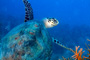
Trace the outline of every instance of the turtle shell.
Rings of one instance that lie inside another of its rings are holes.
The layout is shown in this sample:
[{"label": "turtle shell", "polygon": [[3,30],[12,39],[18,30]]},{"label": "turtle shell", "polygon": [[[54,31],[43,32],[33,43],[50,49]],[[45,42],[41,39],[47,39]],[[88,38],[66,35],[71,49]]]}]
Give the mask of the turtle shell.
[{"label": "turtle shell", "polygon": [[42,22],[33,21],[29,21],[27,22],[22,24],[16,27],[9,32],[2,40],[2,54],[1,52],[2,56],[2,59],[5,60],[11,60],[9,59],[14,60],[50,60],[52,49],[52,43],[51,38],[44,25]]}]

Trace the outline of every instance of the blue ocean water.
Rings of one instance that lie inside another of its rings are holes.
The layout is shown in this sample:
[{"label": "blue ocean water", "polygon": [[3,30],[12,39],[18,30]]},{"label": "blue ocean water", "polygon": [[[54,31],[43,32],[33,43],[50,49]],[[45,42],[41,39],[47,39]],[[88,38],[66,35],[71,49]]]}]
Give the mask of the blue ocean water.
[{"label": "blue ocean water", "polygon": [[[90,39],[90,0],[29,0],[30,4],[31,3],[33,10],[34,14],[34,18],[40,20],[41,20],[46,17],[53,17],[59,20],[59,22],[60,22],[58,26],[48,29],[47,29],[51,35],[53,37],[57,39],[65,45],[75,50],[75,46],[79,46],[85,50],[86,46],[85,47],[85,42],[86,44],[90,43],[90,42],[87,41],[87,39]],[[20,24],[24,22],[25,14],[24,4],[23,4],[22,0],[0,0],[0,39],[6,35],[11,29]],[[58,58],[62,58],[63,55],[66,58],[70,57],[74,54],[69,51],[53,43],[53,58],[57,57]],[[85,55],[87,54],[86,52]]]}]

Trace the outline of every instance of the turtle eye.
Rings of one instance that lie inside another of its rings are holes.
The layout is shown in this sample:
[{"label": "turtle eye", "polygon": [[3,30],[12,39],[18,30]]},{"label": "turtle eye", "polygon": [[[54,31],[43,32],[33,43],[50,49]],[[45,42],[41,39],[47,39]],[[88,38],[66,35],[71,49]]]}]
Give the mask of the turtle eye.
[{"label": "turtle eye", "polygon": [[50,20],[49,18],[48,22],[52,21]]},{"label": "turtle eye", "polygon": [[58,21],[54,20],[55,23],[58,23],[56,22]]}]

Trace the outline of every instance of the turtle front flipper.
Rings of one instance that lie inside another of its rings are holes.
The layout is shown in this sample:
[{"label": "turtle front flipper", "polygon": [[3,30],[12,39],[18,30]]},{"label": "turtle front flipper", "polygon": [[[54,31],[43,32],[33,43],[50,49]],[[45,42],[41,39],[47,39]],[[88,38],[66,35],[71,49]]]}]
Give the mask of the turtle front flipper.
[{"label": "turtle front flipper", "polygon": [[52,38],[52,41],[58,45],[70,51],[75,52],[73,49],[69,48],[64,45],[59,41],[56,39]]},{"label": "turtle front flipper", "polygon": [[23,22],[27,22],[29,20],[33,20],[34,16],[33,18],[33,10],[30,3],[26,0],[23,0],[23,2],[25,6],[25,21]]}]

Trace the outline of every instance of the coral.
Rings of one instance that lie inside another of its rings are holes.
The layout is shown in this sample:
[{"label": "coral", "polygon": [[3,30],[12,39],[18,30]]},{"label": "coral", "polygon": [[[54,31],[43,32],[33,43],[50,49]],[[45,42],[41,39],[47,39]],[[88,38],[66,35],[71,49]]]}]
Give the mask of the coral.
[{"label": "coral", "polygon": [[[72,56],[72,58],[68,58],[69,59],[65,58],[62,56],[63,59],[59,59],[59,60],[72,60],[75,59],[75,60],[85,60],[85,59],[88,60],[89,59],[90,60],[90,48],[89,48],[90,47],[90,44],[87,45],[86,43],[86,47],[88,48],[86,50],[89,52],[87,55],[89,56],[89,57],[85,57],[84,55],[82,59],[82,55],[84,53],[84,51],[82,51],[84,49],[80,48],[79,52],[78,50],[80,46],[77,46],[75,47],[76,48],[76,51],[74,51],[73,49],[70,48],[68,50],[74,53],[74,55]],[[90,40],[88,38],[87,41],[89,41],[90,42]],[[72,59],[72,58],[74,58]]]},{"label": "coral", "polygon": [[[82,52],[82,48],[81,47],[78,53],[77,51],[80,46],[77,47],[76,45],[76,52],[74,53],[75,55],[71,56],[76,59],[74,60],[78,59],[79,60],[89,59],[90,60],[90,49],[88,46],[90,46],[90,44],[87,45],[86,43],[86,45],[87,49],[86,49],[89,53],[86,55],[89,55],[89,57],[87,57],[83,56],[83,58],[81,57],[83,52],[85,51]],[[88,39],[86,40],[90,42],[90,40]]]},{"label": "coral", "polygon": [[[86,55],[89,55],[89,57],[86,57],[84,56],[82,57],[90,60],[90,49],[88,46],[90,46],[89,43],[87,47],[87,43],[86,45],[87,49],[86,49],[89,53]],[[87,40],[90,42],[90,40],[88,38]]]},{"label": "coral", "polygon": [[90,41],[89,39],[86,40]]},{"label": "coral", "polygon": [[82,56],[81,58],[83,52],[85,51],[81,51],[84,49],[80,48],[79,52],[78,49],[80,46],[76,46],[75,49],[76,47],[76,51],[72,57],[76,60],[76,59],[81,60],[82,60]]}]

